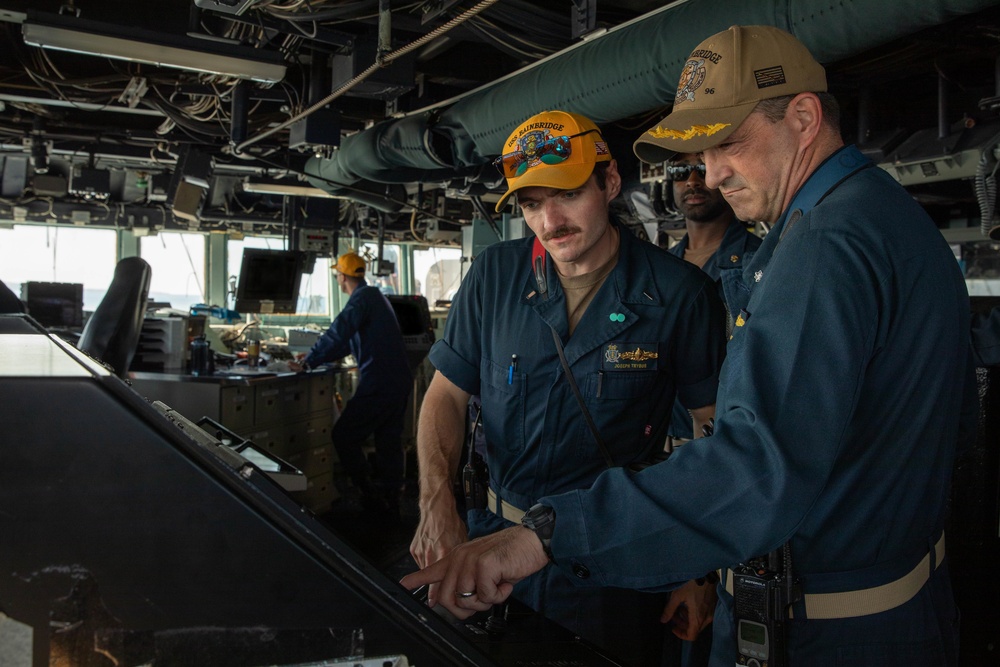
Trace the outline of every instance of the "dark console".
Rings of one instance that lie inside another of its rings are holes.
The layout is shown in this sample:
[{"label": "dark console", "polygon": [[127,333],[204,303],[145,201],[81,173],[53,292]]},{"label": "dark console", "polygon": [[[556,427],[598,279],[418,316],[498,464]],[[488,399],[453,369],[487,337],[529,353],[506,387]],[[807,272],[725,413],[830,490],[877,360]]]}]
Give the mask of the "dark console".
[{"label": "dark console", "polygon": [[527,611],[511,609],[502,619],[490,614],[466,624],[436,614],[348,547],[247,456],[191,431],[192,423],[172,418],[164,406],[154,407],[118,377],[22,315],[0,316],[0,400],[3,422],[0,462],[0,624],[6,658],[11,646],[24,646],[32,665],[264,665],[318,664],[384,667],[467,665],[616,665],[560,628]]}]

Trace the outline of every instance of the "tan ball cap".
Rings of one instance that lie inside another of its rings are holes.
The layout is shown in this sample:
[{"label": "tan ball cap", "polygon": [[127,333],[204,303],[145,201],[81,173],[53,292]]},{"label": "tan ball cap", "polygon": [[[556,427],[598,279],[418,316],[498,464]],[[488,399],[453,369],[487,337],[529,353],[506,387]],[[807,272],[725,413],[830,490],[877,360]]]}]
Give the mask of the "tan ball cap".
[{"label": "tan ball cap", "polygon": [[676,153],[696,153],[719,144],[739,126],[761,100],[807,92],[826,92],[827,83],[825,70],[799,40],[787,32],[771,26],[733,26],[706,39],[693,50],[683,68],[677,88],[672,113],[642,135],[634,144],[634,152],[643,162],[658,163],[671,159]]}]

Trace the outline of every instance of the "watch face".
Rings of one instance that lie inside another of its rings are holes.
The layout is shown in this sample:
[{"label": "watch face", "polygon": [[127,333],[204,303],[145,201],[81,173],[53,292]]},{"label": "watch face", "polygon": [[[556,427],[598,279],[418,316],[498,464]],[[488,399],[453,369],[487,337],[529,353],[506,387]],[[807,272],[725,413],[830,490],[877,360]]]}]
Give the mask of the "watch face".
[{"label": "watch face", "polygon": [[532,531],[539,539],[547,557],[551,560],[553,556],[550,549],[550,544],[554,531],[555,509],[540,504],[536,504],[529,509],[522,518],[522,525]]},{"label": "watch face", "polygon": [[550,507],[541,505],[535,505],[524,515],[522,523],[541,537],[546,538],[550,538],[554,528],[555,511]]}]

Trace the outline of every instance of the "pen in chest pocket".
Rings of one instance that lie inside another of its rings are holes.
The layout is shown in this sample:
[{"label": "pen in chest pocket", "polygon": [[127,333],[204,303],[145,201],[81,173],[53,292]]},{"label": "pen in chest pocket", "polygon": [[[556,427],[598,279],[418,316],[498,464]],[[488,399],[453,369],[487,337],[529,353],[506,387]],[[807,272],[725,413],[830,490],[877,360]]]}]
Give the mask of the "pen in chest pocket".
[{"label": "pen in chest pocket", "polygon": [[513,380],[514,374],[517,368],[517,361],[518,359],[517,354],[512,354],[511,358],[511,362],[508,371],[508,378],[507,376],[508,385],[513,385]]}]

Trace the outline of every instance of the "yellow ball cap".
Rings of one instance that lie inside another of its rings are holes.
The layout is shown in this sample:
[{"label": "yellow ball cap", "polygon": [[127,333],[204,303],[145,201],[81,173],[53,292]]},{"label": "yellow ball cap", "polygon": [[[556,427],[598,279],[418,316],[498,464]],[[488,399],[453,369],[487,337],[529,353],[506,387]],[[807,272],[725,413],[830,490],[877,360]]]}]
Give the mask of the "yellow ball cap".
[{"label": "yellow ball cap", "polygon": [[642,161],[654,163],[670,160],[676,153],[696,153],[719,144],[741,124],[761,100],[807,92],[826,92],[827,83],[825,70],[799,40],[787,32],[771,26],[734,26],[705,40],[694,49],[685,63],[677,88],[672,113],[642,135],[634,144],[634,152]]},{"label": "yellow ball cap", "polygon": [[496,205],[496,212],[501,211],[512,194],[521,188],[534,186],[569,190],[577,188],[584,184],[592,173],[596,163],[610,161],[612,157],[598,127],[586,117],[573,113],[561,111],[545,111],[529,118],[512,133],[503,146],[502,153],[494,162],[507,180],[508,189]]},{"label": "yellow ball cap", "polygon": [[363,277],[366,270],[366,265],[365,260],[356,253],[352,252],[348,252],[340,256],[337,261],[335,267],[337,271],[347,276],[354,277]]}]

